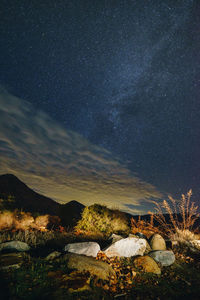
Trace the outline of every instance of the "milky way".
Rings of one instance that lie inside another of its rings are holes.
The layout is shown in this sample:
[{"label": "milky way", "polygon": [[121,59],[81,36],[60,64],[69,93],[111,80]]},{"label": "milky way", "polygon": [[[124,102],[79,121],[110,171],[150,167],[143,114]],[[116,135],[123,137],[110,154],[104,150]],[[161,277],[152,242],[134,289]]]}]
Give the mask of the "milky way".
[{"label": "milky way", "polygon": [[0,7],[1,15],[0,21],[1,31],[0,83],[15,95],[30,102],[37,109],[43,110],[68,130],[72,130],[82,135],[91,142],[110,151],[129,167],[131,172],[137,173],[140,178],[155,185],[160,190],[178,195],[192,188],[197,198],[200,194],[199,181],[199,139],[200,105],[199,96],[200,10],[200,2],[195,0],[169,1],[147,1],[143,0],[133,1],[53,1],[42,3],[31,1],[17,1],[1,1]]}]

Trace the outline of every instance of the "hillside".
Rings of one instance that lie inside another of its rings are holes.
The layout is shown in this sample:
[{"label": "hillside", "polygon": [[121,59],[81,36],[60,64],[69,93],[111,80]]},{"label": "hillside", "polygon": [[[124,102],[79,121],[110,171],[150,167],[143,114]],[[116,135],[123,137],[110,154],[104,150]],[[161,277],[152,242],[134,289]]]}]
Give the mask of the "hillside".
[{"label": "hillside", "polygon": [[60,204],[51,199],[36,192],[29,188],[28,186],[15,176],[11,174],[0,175],[0,199],[2,199],[1,204],[4,208],[13,209],[17,209],[37,213],[44,214],[57,215],[61,218],[63,225],[69,226],[70,225],[74,225],[81,215],[82,210],[85,206],[80,203],[74,200],[64,204]]},{"label": "hillside", "polygon": [[10,195],[13,199],[10,204],[11,208],[16,208],[30,211],[31,212],[36,212],[45,214],[46,213],[56,215],[58,211],[58,209],[60,205],[51,199],[40,194],[36,192],[31,189],[24,183],[15,176],[11,174],[0,175],[0,198],[5,199],[7,199]]},{"label": "hillside", "polygon": [[85,206],[77,201],[73,200],[65,204],[59,206],[59,210],[58,214],[62,221],[63,225],[73,227],[81,217],[82,210],[83,210]]}]

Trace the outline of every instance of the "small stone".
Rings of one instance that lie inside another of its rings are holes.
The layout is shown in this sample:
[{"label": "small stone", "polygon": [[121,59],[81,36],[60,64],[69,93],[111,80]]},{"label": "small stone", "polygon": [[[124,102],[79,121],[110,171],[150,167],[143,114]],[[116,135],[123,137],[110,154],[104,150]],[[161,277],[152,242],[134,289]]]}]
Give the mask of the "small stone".
[{"label": "small stone", "polygon": [[64,251],[72,253],[81,254],[83,255],[96,257],[98,252],[100,251],[100,247],[98,243],[94,242],[84,242],[80,243],[74,243],[68,244],[64,247]]},{"label": "small stone", "polygon": [[175,261],[175,256],[173,252],[174,251],[163,251],[159,250],[157,251],[153,251],[148,254],[151,257],[157,262],[161,264],[163,266],[168,266],[172,265]]},{"label": "small stone", "polygon": [[157,234],[153,234],[150,239],[149,244],[150,242],[150,246],[152,250],[166,250],[166,245],[165,241],[161,235]]},{"label": "small stone", "polygon": [[140,238],[146,239],[147,241],[147,239],[146,235],[140,232],[136,232],[135,235],[136,236]]},{"label": "small stone", "polygon": [[137,257],[134,261],[135,266],[141,268],[144,272],[157,274],[159,275],[161,274],[161,270],[158,265],[153,258],[152,258],[148,256],[140,256],[142,257]]},{"label": "small stone", "polygon": [[54,259],[59,257],[61,254],[60,252],[56,251],[55,251],[51,253],[44,259],[47,260],[54,260]]}]

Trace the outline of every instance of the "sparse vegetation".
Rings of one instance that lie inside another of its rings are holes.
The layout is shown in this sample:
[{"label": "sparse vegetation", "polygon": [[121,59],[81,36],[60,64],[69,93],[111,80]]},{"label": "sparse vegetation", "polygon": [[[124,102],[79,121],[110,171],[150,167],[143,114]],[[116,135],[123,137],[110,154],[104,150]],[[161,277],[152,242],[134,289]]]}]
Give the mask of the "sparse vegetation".
[{"label": "sparse vegetation", "polygon": [[108,208],[105,206],[97,204],[94,204],[94,205],[87,207],[84,208],[81,219],[76,226],[75,229],[77,233],[81,232],[82,233],[90,233],[92,232],[98,235],[102,234],[106,236],[110,235],[112,233],[120,233],[129,231],[128,221],[126,215],[122,212],[118,210],[112,210]]},{"label": "sparse vegetation", "polygon": [[[191,201],[192,191],[190,189],[186,195],[182,194],[181,198],[179,201],[169,196],[169,201],[164,200],[161,205],[154,201],[156,208],[157,214],[152,215],[157,222],[158,222],[163,233],[167,235],[171,240],[176,240],[182,243],[186,241],[191,240],[195,238],[194,229],[194,225],[199,217],[198,211],[198,206],[195,206],[195,203]],[[168,212],[169,221],[167,221],[165,213]]]},{"label": "sparse vegetation", "polygon": [[[198,299],[200,291],[199,281],[200,279],[200,265],[195,263],[195,261],[184,256],[176,255],[176,263],[169,267],[163,269],[161,276],[141,272],[135,267],[133,259],[122,259],[116,258],[110,259],[100,255],[98,259],[105,261],[112,266],[118,276],[115,280],[107,281],[102,280],[92,277],[88,274],[81,274],[68,269],[65,264],[60,264],[58,261],[48,262],[40,258],[36,258],[26,261],[20,268],[9,273],[4,274],[0,283],[1,293],[6,299],[41,299],[41,294],[43,299],[103,299],[112,299],[117,295],[123,295],[122,299],[145,299],[149,300],[160,299],[168,300],[181,299]],[[72,288],[84,283],[87,279],[89,289],[84,291],[78,291],[71,292]]]},{"label": "sparse vegetation", "polygon": [[16,209],[16,210],[12,211],[6,210],[1,210],[0,213],[0,230],[21,230],[34,229],[42,231],[46,231],[48,229],[58,229],[60,225],[60,218],[56,216],[44,215],[37,216],[34,218],[32,214],[28,212],[20,211]]},{"label": "sparse vegetation", "polygon": [[[75,227],[74,231],[68,232],[60,224],[60,220],[57,216],[43,215],[34,215],[30,213],[17,210],[13,211],[1,210],[0,215],[0,243],[11,240],[19,240],[27,243],[33,248],[20,268],[12,272],[2,273],[4,279],[1,283],[1,292],[6,299],[38,299],[42,297],[46,299],[110,299],[121,294],[126,299],[185,299],[194,298],[200,293],[199,284],[200,265],[198,262],[199,256],[189,255],[180,248],[174,249],[177,261],[169,267],[163,267],[161,275],[142,272],[134,263],[134,257],[128,258],[121,258],[117,257],[109,258],[101,250],[95,259],[108,263],[113,269],[116,275],[108,281],[103,280],[91,275],[68,269],[64,260],[55,259],[54,261],[48,261],[44,259],[51,251],[58,250],[62,252],[63,247],[68,243],[92,240],[96,241],[100,236],[102,243],[108,241],[107,237],[112,233],[125,234],[140,232],[144,234],[149,238],[153,233],[164,233],[172,240],[176,240],[182,243],[200,237],[192,230],[198,216],[196,207],[190,200],[192,194],[190,190],[186,196],[182,195],[181,201],[177,203],[173,198],[169,197],[169,201],[164,201],[162,205],[156,204],[157,214],[151,214],[148,221],[140,219],[136,220],[132,218],[130,226],[125,213],[97,204],[87,207],[83,210],[81,219]],[[165,217],[165,212],[168,212],[169,220]],[[85,284],[87,289],[82,291]],[[81,286],[80,291],[77,287]]]},{"label": "sparse vegetation", "polygon": [[35,248],[40,247],[52,248],[54,247],[58,248],[62,248],[65,244],[74,240],[74,237],[73,237],[71,232],[67,232],[65,231],[61,232],[52,230],[44,231],[39,231],[35,229],[33,230],[27,229],[29,230],[19,230],[11,231],[7,230],[5,231],[1,231],[0,239],[0,243],[8,241],[16,240],[24,242],[35,249]]},{"label": "sparse vegetation", "polygon": [[146,221],[141,219],[141,216],[139,216],[138,220],[136,220],[133,218],[131,218],[131,233],[134,234],[138,232],[142,233],[148,237],[154,233],[159,233],[161,232],[158,227],[154,226],[154,220],[153,215],[151,215],[150,222]]}]

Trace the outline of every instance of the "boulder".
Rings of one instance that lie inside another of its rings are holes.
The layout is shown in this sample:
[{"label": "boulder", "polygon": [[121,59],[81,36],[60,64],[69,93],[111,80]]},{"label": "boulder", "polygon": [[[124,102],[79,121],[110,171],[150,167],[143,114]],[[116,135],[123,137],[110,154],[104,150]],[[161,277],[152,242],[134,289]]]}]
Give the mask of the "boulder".
[{"label": "boulder", "polygon": [[146,249],[146,240],[135,237],[127,237],[129,238],[122,239],[114,243],[110,246],[105,249],[104,248],[104,253],[109,257],[117,256],[122,257],[129,257],[139,255],[143,255]]},{"label": "boulder", "polygon": [[8,253],[6,254],[1,254],[0,257],[0,270],[4,270],[20,268],[20,267],[24,261],[24,260],[26,256],[24,253]]},{"label": "boulder", "polygon": [[152,250],[166,250],[166,245],[165,241],[161,235],[157,234],[153,234],[150,239],[149,244],[150,242],[150,246]]},{"label": "boulder", "polygon": [[149,253],[151,250],[152,252],[152,250],[147,240],[147,238],[144,234],[137,232],[139,233],[134,234],[136,235],[130,234],[129,233],[129,237],[142,238],[144,238],[146,241],[146,248],[144,253],[145,255]]},{"label": "boulder", "polygon": [[9,241],[7,242],[1,243],[0,246],[0,251],[12,252],[16,252],[17,251],[22,252],[29,251],[30,249],[29,245],[26,243],[19,241]]},{"label": "boulder", "polygon": [[88,272],[92,275],[94,275],[101,279],[105,280],[109,280],[113,275],[115,277],[116,275],[114,271],[111,266],[110,266],[105,262],[97,260],[94,258],[81,255],[68,253],[69,254],[65,254],[62,258],[62,260],[67,261],[67,267],[70,269],[75,269],[79,271],[80,272]]},{"label": "boulder", "polygon": [[98,252],[100,251],[100,247],[98,243],[94,242],[83,242],[79,243],[74,243],[68,244],[64,247],[64,251],[72,253],[81,254],[83,255],[96,257]]},{"label": "boulder", "polygon": [[142,269],[142,271],[150,273],[159,274],[157,275],[161,274],[161,270],[158,265],[153,258],[152,258],[148,256],[139,256],[141,257],[137,257],[134,261],[135,266]]},{"label": "boulder", "polygon": [[174,251],[163,251],[159,250],[157,251],[153,251],[148,254],[151,257],[157,262],[161,264],[163,266],[168,266],[172,265],[175,261],[175,256],[173,252]]},{"label": "boulder", "polygon": [[51,253],[44,259],[47,260],[54,260],[54,259],[59,257],[61,254],[60,252],[56,251],[55,251]]}]

